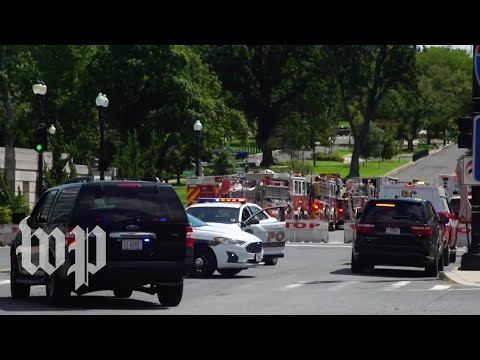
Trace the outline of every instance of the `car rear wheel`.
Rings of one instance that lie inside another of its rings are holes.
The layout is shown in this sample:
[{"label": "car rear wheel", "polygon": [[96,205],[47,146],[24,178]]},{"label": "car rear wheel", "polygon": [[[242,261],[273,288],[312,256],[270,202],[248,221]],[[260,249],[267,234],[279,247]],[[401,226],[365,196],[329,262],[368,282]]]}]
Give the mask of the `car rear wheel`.
[{"label": "car rear wheel", "polygon": [[361,273],[365,271],[365,268],[364,264],[354,257],[353,253],[352,251],[351,260],[351,272],[354,273]]},{"label": "car rear wheel", "polygon": [[233,277],[242,271],[241,269],[219,269],[217,270],[222,276],[227,277]]},{"label": "car rear wheel", "polygon": [[133,291],[129,289],[116,289],[112,292],[114,292],[114,296],[118,298],[129,298],[132,294]]},{"label": "car rear wheel", "polygon": [[276,257],[265,257],[264,260],[266,266],[275,266],[277,264],[278,260],[278,258]]},{"label": "car rear wheel", "polygon": [[158,286],[157,296],[159,301],[162,306],[169,307],[175,307],[179,305],[182,299],[183,293],[183,279],[180,284],[173,284],[170,286]]},{"label": "car rear wheel", "polygon": [[194,249],[193,267],[191,275],[193,277],[200,277],[204,278],[212,276],[215,271],[217,267],[216,259],[215,255],[211,249],[206,247],[198,247]]},{"label": "car rear wheel", "polygon": [[11,259],[10,264],[11,262],[10,277],[10,284],[11,294],[12,298],[18,299],[22,298],[26,298],[30,295],[30,291],[31,285],[27,284],[18,283],[17,280],[19,272],[18,267],[18,263],[16,255],[11,255]]}]

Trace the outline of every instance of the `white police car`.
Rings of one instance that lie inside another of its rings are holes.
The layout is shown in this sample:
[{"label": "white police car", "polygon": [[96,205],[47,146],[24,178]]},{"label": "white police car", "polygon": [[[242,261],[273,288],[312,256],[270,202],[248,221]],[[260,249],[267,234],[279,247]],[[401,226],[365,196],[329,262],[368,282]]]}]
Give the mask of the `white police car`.
[{"label": "white police car", "polygon": [[193,229],[194,245],[194,250],[193,267],[191,276],[205,277],[209,277],[217,270],[221,275],[229,277],[237,274],[241,271],[261,264],[263,253],[262,243],[260,239],[253,235],[242,231],[239,229],[228,229],[209,225],[188,213],[189,223]]},{"label": "white police car", "polygon": [[263,243],[264,256],[263,259],[266,265],[276,265],[278,258],[284,258],[286,235],[286,225],[285,221],[279,221],[275,218],[271,216],[259,206],[253,203],[248,203],[246,198],[200,198],[198,204],[192,205],[186,209],[187,214],[192,215],[210,225],[222,227],[228,229],[241,229],[245,232],[248,232],[260,238]]}]

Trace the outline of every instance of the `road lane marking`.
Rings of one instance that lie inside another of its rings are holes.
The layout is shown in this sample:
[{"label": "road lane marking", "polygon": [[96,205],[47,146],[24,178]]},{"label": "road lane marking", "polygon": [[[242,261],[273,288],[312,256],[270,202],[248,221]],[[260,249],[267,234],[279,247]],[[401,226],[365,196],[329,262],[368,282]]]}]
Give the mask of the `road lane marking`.
[{"label": "road lane marking", "polygon": [[396,290],[409,284],[412,281],[400,281],[390,285],[390,286],[384,289],[385,290],[391,291],[392,290]]},{"label": "road lane marking", "polygon": [[0,285],[5,285],[10,284],[10,280],[2,280],[4,281],[0,281]]},{"label": "road lane marking", "polygon": [[448,290],[451,291],[480,291],[480,288],[476,287],[471,287],[473,288],[455,288]]},{"label": "road lane marking", "polygon": [[429,290],[436,291],[441,291],[449,289],[452,286],[450,285],[435,285],[435,286],[429,289]]},{"label": "road lane marking", "polygon": [[283,288],[283,290],[287,290],[296,288],[306,285],[307,282],[303,281],[305,282],[296,282],[298,283],[288,285]]},{"label": "road lane marking", "polygon": [[328,291],[337,291],[345,288],[351,285],[358,283],[358,281],[345,281],[347,282],[342,282],[333,286],[329,288],[328,287]]}]

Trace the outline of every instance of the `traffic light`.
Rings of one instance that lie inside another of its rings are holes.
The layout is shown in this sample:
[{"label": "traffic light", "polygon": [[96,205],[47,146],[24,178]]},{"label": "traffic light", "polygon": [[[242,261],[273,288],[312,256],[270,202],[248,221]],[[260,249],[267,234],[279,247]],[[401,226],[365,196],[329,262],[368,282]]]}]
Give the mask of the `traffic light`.
[{"label": "traffic light", "polygon": [[45,124],[41,124],[36,128],[35,133],[35,149],[38,153],[42,153],[48,150],[48,132],[47,128]]},{"label": "traffic light", "polygon": [[473,134],[473,117],[462,117],[458,119],[458,128],[459,132],[457,142],[459,148],[470,149],[472,148]]}]

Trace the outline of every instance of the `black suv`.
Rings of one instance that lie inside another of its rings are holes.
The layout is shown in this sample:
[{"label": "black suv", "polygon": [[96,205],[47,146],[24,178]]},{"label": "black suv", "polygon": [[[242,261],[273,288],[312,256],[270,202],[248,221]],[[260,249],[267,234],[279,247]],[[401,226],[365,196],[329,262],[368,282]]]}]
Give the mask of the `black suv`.
[{"label": "black suv", "polygon": [[[193,233],[183,206],[178,196],[171,185],[152,181],[93,181],[73,182],[48,189],[38,201],[27,222],[33,233],[39,227],[48,235],[56,228],[65,233],[65,247],[56,250],[54,240],[49,244],[49,263],[54,265],[56,251],[65,252],[65,262],[50,276],[40,268],[32,275],[21,266],[21,251],[17,256],[16,249],[22,242],[21,232],[11,244],[11,294],[13,298],[24,298],[30,296],[30,285],[46,285],[47,298],[51,304],[61,304],[74,291],[79,295],[89,292],[103,290],[113,290],[116,297],[125,298],[130,297],[133,290],[157,295],[160,303],[165,306],[177,306],[181,301],[183,293],[183,278],[189,274],[192,267],[193,247]],[[86,240],[76,238],[70,234],[77,225],[86,231],[91,231],[98,225],[106,234],[106,251],[105,266],[92,275],[87,272],[87,264],[96,264],[96,235],[88,235],[88,242],[84,243],[86,251],[85,274],[88,279],[88,287],[83,285],[77,289],[74,282],[76,272],[66,273],[75,262],[75,250],[68,252],[68,247],[71,243]],[[39,246],[38,238],[33,236],[31,240],[32,256],[32,263],[38,266],[39,262],[38,252]]]},{"label": "black suv", "polygon": [[439,271],[443,270],[444,264],[443,252],[446,245],[443,234],[441,221],[447,220],[438,218],[431,202],[417,199],[372,199],[366,204],[365,208],[356,224],[356,235],[354,239],[352,248],[351,269],[353,273],[359,273],[367,269],[373,269],[375,265],[383,265],[425,267],[428,276],[436,277]]}]

